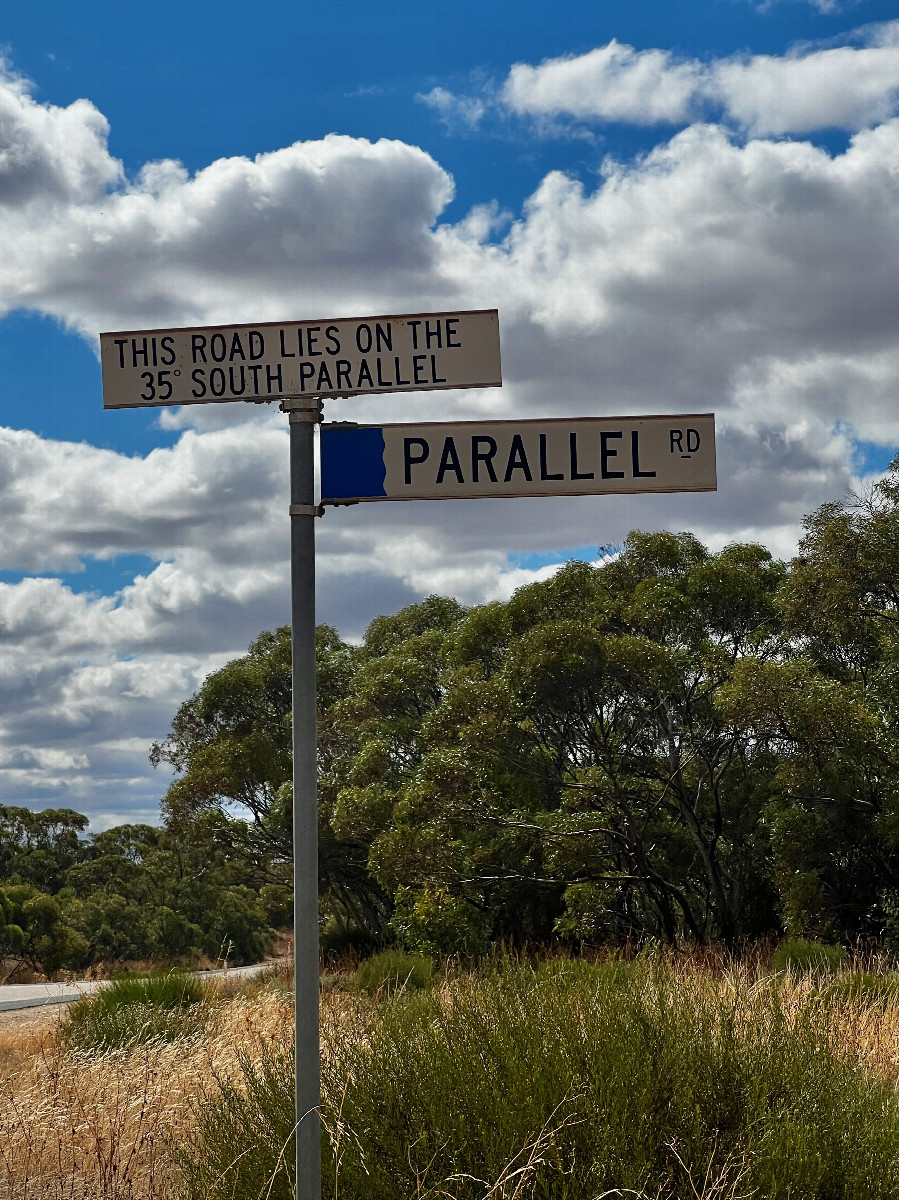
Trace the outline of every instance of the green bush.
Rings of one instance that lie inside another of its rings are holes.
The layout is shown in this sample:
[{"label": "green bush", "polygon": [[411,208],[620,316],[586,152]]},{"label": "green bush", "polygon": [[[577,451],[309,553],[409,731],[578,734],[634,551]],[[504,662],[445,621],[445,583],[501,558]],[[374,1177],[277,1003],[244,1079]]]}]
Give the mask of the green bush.
[{"label": "green bush", "polygon": [[145,976],[122,976],[105,985],[92,997],[85,997],[71,1005],[66,1021],[60,1026],[60,1035],[69,1048],[101,1052],[126,1045],[157,1040],[170,1041],[198,1035],[204,1029],[208,1019],[208,991],[202,982],[187,974],[172,971],[164,974]]},{"label": "green bush", "polygon": [[331,919],[322,931],[320,937],[320,951],[325,965],[331,965],[340,960],[355,957],[356,961],[364,956],[373,954],[377,948],[379,939],[368,931],[344,924]]},{"label": "green bush", "polygon": [[775,950],[773,965],[776,972],[789,971],[796,973],[832,973],[844,966],[848,957],[846,950],[841,946],[814,942],[802,939],[789,939],[780,943]]},{"label": "green bush", "polygon": [[240,1057],[241,1080],[219,1079],[216,1100],[196,1106],[194,1130],[186,1147],[176,1156],[181,1172],[181,1195],[196,1200],[295,1200],[294,1073],[293,1049],[279,1051],[266,1045],[257,1064],[245,1057]]},{"label": "green bush", "polygon": [[478,958],[489,953],[491,947],[490,922],[485,913],[452,892],[445,886],[427,884],[418,888],[401,887],[395,897],[395,910],[388,926],[392,934],[408,950],[424,954],[459,956],[469,959]]},{"label": "green bush", "polygon": [[363,961],[356,970],[354,980],[359,989],[373,995],[379,992],[392,993],[400,989],[419,989],[427,987],[431,980],[434,968],[433,960],[423,955],[411,954],[398,950],[386,950]]},{"label": "green bush", "polygon": [[[821,1010],[816,1004],[789,1016],[782,1009],[777,987],[725,989],[614,963],[587,971],[578,963],[539,971],[521,966],[452,979],[445,989],[398,993],[373,1012],[361,1006],[355,1020],[326,1023],[323,1068],[323,1182],[329,1200],[404,1200],[451,1195],[457,1200],[481,1200],[487,1194],[550,1200],[581,1200],[606,1193],[688,1196],[752,1194],[767,1200],[894,1200],[899,1193],[899,1095],[835,1054],[821,1035]],[[272,1183],[272,1200],[291,1197],[293,1064],[288,1054],[269,1054],[256,1068],[245,1062],[243,1083],[226,1082],[199,1115],[196,1135],[183,1156],[187,1200],[252,1199]]]}]

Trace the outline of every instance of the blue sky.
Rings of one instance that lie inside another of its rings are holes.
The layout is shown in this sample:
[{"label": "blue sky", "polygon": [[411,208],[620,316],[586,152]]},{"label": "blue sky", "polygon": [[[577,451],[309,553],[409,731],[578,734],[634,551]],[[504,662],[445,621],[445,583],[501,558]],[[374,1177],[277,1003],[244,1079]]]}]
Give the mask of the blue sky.
[{"label": "blue sky", "polygon": [[[467,307],[499,307],[506,383],[501,392],[368,399],[365,419],[715,411],[719,421],[720,487],[715,496],[429,503],[332,512],[319,528],[319,616],[357,637],[369,619],[436,590],[475,604],[547,575],[567,556],[589,559],[636,528],[691,528],[715,549],[734,539],[759,540],[784,557],[794,550],[803,514],[882,472],[899,446],[897,320],[899,313],[899,13],[882,0],[564,2],[310,5],[157,0],[153,5],[7,0],[0,28],[0,598],[0,802],[79,807],[99,826],[127,818],[153,819],[165,781],[146,766],[146,747],[205,674],[287,615],[284,425],[276,413],[234,405],[196,410],[102,412],[96,342],[99,330]],[[360,417],[350,400],[329,415]]]}]

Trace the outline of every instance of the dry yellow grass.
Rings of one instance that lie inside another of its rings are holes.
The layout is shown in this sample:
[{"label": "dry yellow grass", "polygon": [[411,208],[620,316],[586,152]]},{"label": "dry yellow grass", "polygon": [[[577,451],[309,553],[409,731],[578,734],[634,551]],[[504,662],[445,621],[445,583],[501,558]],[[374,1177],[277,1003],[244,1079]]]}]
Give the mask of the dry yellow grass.
[{"label": "dry yellow grass", "polygon": [[[822,997],[820,985],[813,977],[786,975],[777,982],[785,1012],[795,1016],[812,1006],[816,1011],[823,1032],[836,1052],[858,1061],[875,1076],[899,1087],[899,1000],[881,1005],[858,1002],[831,1003]],[[744,1007],[753,1004],[756,997],[773,986],[770,973],[757,965],[710,971],[687,962],[679,967],[683,985],[689,989],[708,988],[739,1000]]]},{"label": "dry yellow grass", "polygon": [[845,1004],[833,1013],[829,1022],[832,1043],[838,1051],[842,1049],[856,1053],[866,1069],[875,1075],[895,1085],[899,1085],[899,1005],[890,1005],[882,1009],[870,1008],[857,1004]]},{"label": "dry yellow grass", "polygon": [[217,1005],[211,1029],[202,1039],[109,1052],[102,1055],[63,1051],[50,1030],[0,1034],[0,1199],[7,1200],[158,1200],[171,1194],[174,1177],[171,1150],[191,1126],[191,1102],[208,1091],[215,1077],[235,1074],[239,1052],[255,1055],[262,1044],[282,1044],[292,1035],[291,1004],[282,995],[264,992],[252,997],[239,997]]}]

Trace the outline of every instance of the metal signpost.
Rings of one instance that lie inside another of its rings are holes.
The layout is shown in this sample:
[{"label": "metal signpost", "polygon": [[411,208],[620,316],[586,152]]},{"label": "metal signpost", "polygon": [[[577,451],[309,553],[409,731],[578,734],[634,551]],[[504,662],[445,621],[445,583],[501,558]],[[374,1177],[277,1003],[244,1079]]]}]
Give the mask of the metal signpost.
[{"label": "metal signpost", "polygon": [[[497,310],[456,312],[100,334],[104,409],[279,399],[289,416],[290,468],[296,1114],[297,1200],[321,1200],[320,1120],[318,839],[315,646],[315,517],[321,513],[314,496],[314,428],[322,420],[322,400],[328,397],[502,385]],[[704,415],[377,425],[333,424],[321,428],[322,505],[389,500],[715,490],[714,416]]]},{"label": "metal signpost", "polygon": [[296,1113],[297,1200],[321,1200],[319,990],[318,823],[316,762],[315,593],[314,517],[320,513],[314,498],[314,428],[321,420],[322,397],[501,385],[498,319],[496,309],[257,325],[117,332],[100,334],[104,409],[281,399],[281,409],[289,414],[290,462],[294,899]]}]

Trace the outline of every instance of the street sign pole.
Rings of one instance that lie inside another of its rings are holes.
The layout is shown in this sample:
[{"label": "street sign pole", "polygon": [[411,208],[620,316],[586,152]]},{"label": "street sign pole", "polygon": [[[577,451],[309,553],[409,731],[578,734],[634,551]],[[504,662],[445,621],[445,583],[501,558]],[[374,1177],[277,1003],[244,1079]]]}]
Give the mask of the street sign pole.
[{"label": "street sign pole", "polygon": [[502,386],[498,315],[494,309],[246,325],[108,332],[100,335],[104,409],[281,400],[281,410],[289,414],[290,462],[294,908],[296,1147],[296,1200],[321,1200],[320,1112],[318,837],[315,643],[315,517],[323,511],[314,504],[314,426],[321,421],[321,397]]},{"label": "street sign pole", "polygon": [[295,1002],[296,1200],[321,1200],[320,1123],[319,958],[318,845],[315,614],[315,518],[319,512],[314,503],[314,427],[321,419],[321,404],[319,400],[286,398],[280,407],[289,414],[290,460],[292,683],[294,941]]}]

